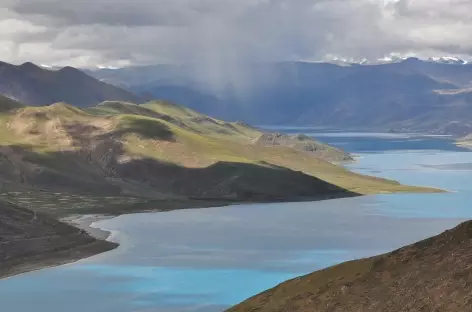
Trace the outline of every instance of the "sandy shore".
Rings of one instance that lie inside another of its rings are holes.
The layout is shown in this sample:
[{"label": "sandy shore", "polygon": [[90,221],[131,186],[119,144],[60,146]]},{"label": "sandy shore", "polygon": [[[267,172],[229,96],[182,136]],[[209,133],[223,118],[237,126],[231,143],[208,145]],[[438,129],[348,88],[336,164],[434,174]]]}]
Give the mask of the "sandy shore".
[{"label": "sandy shore", "polygon": [[110,219],[116,216],[111,216],[96,214],[92,214],[90,215],[73,215],[60,219],[60,221],[67,223],[75,227],[83,230],[93,237],[99,240],[107,240],[111,233],[108,231],[100,229],[101,228],[92,227],[91,224],[104,220]]}]

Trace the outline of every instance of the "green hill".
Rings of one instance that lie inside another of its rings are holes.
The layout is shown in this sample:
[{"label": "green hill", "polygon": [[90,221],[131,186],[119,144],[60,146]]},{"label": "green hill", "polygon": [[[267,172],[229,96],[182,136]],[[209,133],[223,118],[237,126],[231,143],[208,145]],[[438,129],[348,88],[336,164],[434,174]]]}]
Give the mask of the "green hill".
[{"label": "green hill", "polygon": [[[309,200],[366,194],[436,190],[404,186],[392,181],[356,174],[325,160],[347,155],[342,151],[324,147],[327,153],[319,154],[287,144],[260,144],[260,139],[264,134],[259,130],[239,122],[224,122],[171,103],[157,101],[139,105],[121,102],[105,102],[93,108],[83,110],[60,102],[46,107],[25,107],[3,112],[0,132],[1,178],[5,191],[0,197],[14,198],[18,205],[34,202],[40,209],[58,214],[91,211],[121,212],[144,207],[158,209],[167,209],[219,205],[236,202]],[[20,196],[10,196],[17,191]]]}]

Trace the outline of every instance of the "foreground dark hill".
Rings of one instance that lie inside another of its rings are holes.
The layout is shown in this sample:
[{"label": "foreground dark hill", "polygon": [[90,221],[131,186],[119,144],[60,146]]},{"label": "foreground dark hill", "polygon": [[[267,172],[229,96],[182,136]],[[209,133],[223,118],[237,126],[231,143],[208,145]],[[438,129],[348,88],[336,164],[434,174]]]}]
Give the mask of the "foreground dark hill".
[{"label": "foreground dark hill", "polygon": [[216,92],[198,77],[191,76],[192,71],[181,66],[150,66],[89,72],[94,76],[111,83],[125,87],[136,92],[152,94],[156,97],[178,102],[208,114],[223,118],[244,120],[254,124],[282,124],[319,126],[344,129],[349,128],[374,130],[415,131],[464,135],[472,132],[472,64],[443,64],[411,58],[397,63],[374,65],[354,65],[342,66],[333,64],[294,62],[267,64],[257,64],[247,68],[240,74],[245,76],[249,82],[248,88],[232,87],[230,75],[224,90]]},{"label": "foreground dark hill", "polygon": [[0,62],[0,94],[16,100],[25,104],[35,106],[46,105],[57,102],[67,102],[75,106],[84,107],[95,105],[106,100],[118,100],[140,102],[139,98],[130,92],[121,89],[112,85],[107,84],[96,79],[75,68],[70,67],[66,67],[59,70],[49,70],[35,65],[31,63],[25,63],[19,66],[12,65],[4,62]]},{"label": "foreground dark hill", "polygon": [[283,283],[228,310],[230,312],[283,312],[370,312],[416,312],[425,311],[448,312],[465,312],[472,311],[472,220],[439,235],[384,255],[345,263]]},{"label": "foreground dark hill", "polygon": [[31,211],[6,202],[0,201],[0,278],[3,277],[55,264],[64,263],[72,261],[114,248],[116,244],[95,239],[84,232],[67,224],[63,223],[41,214],[36,214]]}]

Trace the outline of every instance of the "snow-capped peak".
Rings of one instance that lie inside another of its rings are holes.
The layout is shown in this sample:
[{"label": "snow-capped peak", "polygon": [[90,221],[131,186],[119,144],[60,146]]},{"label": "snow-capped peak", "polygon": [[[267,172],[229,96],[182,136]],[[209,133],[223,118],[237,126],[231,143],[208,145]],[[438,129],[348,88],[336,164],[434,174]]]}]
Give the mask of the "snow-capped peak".
[{"label": "snow-capped peak", "polygon": [[118,69],[119,67],[108,65],[102,65],[100,64],[95,66],[97,67],[95,68],[100,69],[110,69],[115,70],[113,69]]},{"label": "snow-capped peak", "polygon": [[444,56],[442,57],[432,57],[427,60],[430,62],[432,62],[446,64],[452,64],[463,65],[469,63],[465,60],[463,60],[459,58],[450,56]]},{"label": "snow-capped peak", "polygon": [[378,59],[372,59],[360,58],[362,59],[347,58],[331,55],[327,55],[321,62],[325,62],[332,63],[340,65],[348,66],[353,65],[372,65],[381,64],[400,63],[406,61],[415,61],[437,63],[441,64],[460,65],[464,65],[469,63],[468,61],[457,57],[451,56],[431,57],[427,59],[425,58],[418,58],[417,56],[410,54],[402,55],[394,53],[396,54],[390,54]]}]

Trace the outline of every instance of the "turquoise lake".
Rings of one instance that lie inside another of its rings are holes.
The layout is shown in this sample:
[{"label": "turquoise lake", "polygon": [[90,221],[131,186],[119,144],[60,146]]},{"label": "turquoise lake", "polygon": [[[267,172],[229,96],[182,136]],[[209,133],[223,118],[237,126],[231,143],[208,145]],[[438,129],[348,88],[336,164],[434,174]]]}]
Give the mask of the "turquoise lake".
[{"label": "turquoise lake", "polygon": [[135,311],[174,312],[213,312],[220,311],[285,280],[345,261],[386,252],[439,233],[472,217],[472,152],[456,146],[448,138],[403,134],[319,132],[315,129],[286,127],[278,130],[291,133],[306,133],[328,143],[341,147],[357,156],[357,161],[347,167],[358,172],[394,179],[406,184],[432,186],[447,189],[449,193],[425,194],[380,195],[307,203],[262,204],[129,215],[98,222],[95,226],[113,231],[112,239],[122,244],[116,250],[71,264],[29,273],[0,281],[0,299],[2,311],[23,312],[80,312],[84,311],[111,312]]}]

